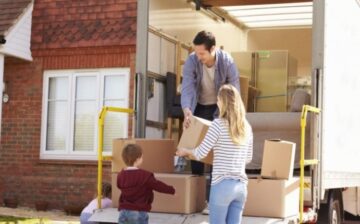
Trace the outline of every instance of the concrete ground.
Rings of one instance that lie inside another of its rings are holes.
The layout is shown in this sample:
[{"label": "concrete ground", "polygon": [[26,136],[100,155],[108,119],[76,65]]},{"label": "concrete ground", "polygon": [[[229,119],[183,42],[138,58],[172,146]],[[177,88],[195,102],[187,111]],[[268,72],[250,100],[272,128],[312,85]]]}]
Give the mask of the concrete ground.
[{"label": "concrete ground", "polygon": [[[64,212],[60,211],[37,211],[33,209],[25,208],[16,208],[16,209],[4,207],[0,207],[0,224],[5,223],[30,224],[49,224],[47,223],[56,224],[79,224],[79,216],[67,216]],[[196,214],[184,215],[176,214],[154,213],[150,213],[149,216],[150,218],[149,223],[152,224],[208,224],[208,215]],[[23,219],[15,220],[18,222],[8,222],[1,220],[1,216],[10,216],[22,218],[31,218],[29,219]],[[244,217],[243,223],[257,224],[258,222],[251,222],[249,217]],[[112,220],[115,224],[117,221],[117,216],[112,214],[102,214],[108,217],[113,217],[114,220]],[[274,219],[273,222],[259,222],[260,224],[267,223],[265,224],[272,223],[270,224],[278,223]],[[116,209],[110,209],[108,211],[117,213]]]},{"label": "concrete ground", "polygon": [[[25,208],[20,207],[15,209],[11,208],[4,207],[0,207],[0,220],[0,224],[4,223],[31,224],[49,224],[47,223],[56,224],[79,224],[79,216],[67,216],[64,212],[60,211],[37,211],[33,209]],[[176,214],[172,214],[150,213],[150,223],[163,224],[208,224],[208,216],[199,214],[183,215]],[[265,221],[265,218],[263,221],[255,222],[249,217],[244,217],[243,223],[264,223],[268,224],[283,223],[276,220],[269,220]],[[27,219],[20,219],[15,222],[9,222],[1,219],[4,216],[9,216],[23,218],[29,218]],[[360,221],[347,221],[343,224],[359,224]]]}]

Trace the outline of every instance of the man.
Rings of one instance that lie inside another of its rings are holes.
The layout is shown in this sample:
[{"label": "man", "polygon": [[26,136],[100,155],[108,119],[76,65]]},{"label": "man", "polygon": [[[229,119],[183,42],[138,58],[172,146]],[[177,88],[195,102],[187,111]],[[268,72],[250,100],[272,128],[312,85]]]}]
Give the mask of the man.
[{"label": "man", "polygon": [[[214,36],[211,32],[201,31],[195,37],[193,41],[194,47],[194,52],[190,54],[184,65],[181,96],[181,103],[184,115],[184,128],[188,128],[190,124],[190,117],[193,115],[212,121],[216,117],[218,112],[217,107],[217,95],[218,91],[223,84],[231,84],[240,91],[239,78],[239,74],[236,66],[233,61],[232,57],[226,52],[216,48],[216,41]],[[192,174],[203,175],[204,173],[204,164],[197,161],[191,161]]]}]

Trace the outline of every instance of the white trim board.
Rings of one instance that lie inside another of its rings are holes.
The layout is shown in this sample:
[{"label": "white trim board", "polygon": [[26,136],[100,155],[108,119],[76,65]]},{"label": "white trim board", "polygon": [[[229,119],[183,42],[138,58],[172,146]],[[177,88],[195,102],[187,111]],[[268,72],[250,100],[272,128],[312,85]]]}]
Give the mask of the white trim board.
[{"label": "white trim board", "polygon": [[31,43],[31,29],[32,19],[33,3],[31,3],[22,15],[18,19],[15,24],[10,29],[5,36],[6,43],[0,46],[0,54],[2,53],[6,55],[15,57],[29,61],[33,60],[30,47]]}]

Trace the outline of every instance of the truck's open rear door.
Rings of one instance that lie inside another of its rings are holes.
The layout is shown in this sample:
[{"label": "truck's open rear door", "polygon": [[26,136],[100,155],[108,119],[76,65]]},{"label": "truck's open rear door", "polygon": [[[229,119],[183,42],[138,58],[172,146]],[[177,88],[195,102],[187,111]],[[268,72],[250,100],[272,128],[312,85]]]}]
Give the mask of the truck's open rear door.
[{"label": "truck's open rear door", "polygon": [[360,51],[360,0],[339,1],[325,0],[314,1],[313,46],[313,66],[314,74],[320,74],[319,78],[318,93],[318,98],[313,100],[317,100],[322,111],[321,118],[320,136],[321,142],[321,152],[320,156],[321,166],[321,189],[339,188],[355,186],[360,186],[360,165],[359,161],[360,155],[358,138],[360,129],[360,106],[358,98],[360,95],[360,67],[358,54]]}]

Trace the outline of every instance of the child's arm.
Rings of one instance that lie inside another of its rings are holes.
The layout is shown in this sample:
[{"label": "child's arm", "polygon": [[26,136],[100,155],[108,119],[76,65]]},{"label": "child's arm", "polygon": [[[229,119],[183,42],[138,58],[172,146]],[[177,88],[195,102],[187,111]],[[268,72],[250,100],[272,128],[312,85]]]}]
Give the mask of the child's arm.
[{"label": "child's arm", "polygon": [[162,193],[171,194],[175,194],[175,190],[173,186],[168,185],[164,183],[163,182],[156,179],[153,174],[152,174],[150,178],[149,179],[148,184],[150,188],[154,190]]}]

